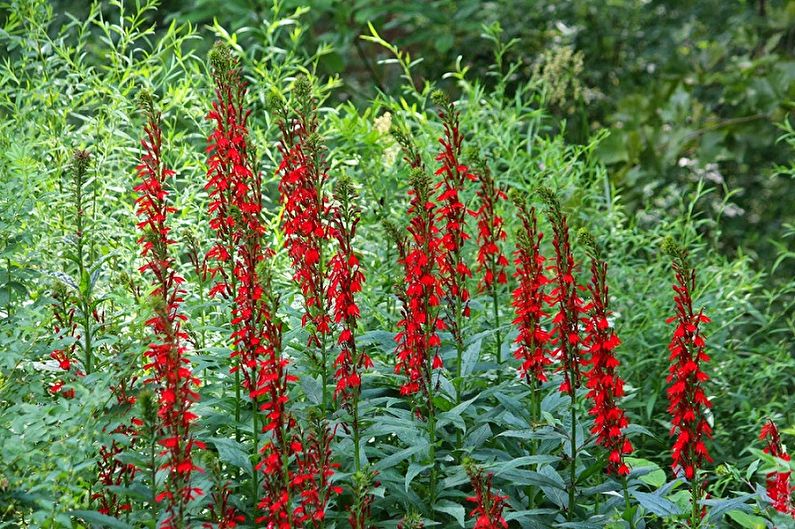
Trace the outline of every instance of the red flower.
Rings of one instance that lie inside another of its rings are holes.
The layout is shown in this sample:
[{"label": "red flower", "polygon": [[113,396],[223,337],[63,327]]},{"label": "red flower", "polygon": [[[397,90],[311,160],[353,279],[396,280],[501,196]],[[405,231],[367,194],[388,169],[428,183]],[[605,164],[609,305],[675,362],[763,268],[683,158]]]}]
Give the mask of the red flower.
[{"label": "red flower", "polygon": [[[137,428],[142,422],[133,416],[127,424],[121,424],[112,431],[113,438],[110,444],[103,444],[99,450],[98,473],[98,481],[102,486],[101,490],[92,495],[92,499],[98,502],[98,511],[109,516],[117,517],[121,512],[129,511],[132,507],[129,502],[122,502],[117,494],[110,487],[120,487],[132,481],[138,469],[132,464],[123,462],[117,458],[136,441]],[[117,404],[128,413],[137,399],[128,392],[135,383],[138,377],[134,377],[129,380],[122,379],[120,383],[112,388]]]},{"label": "red flower", "polygon": [[159,399],[158,415],[160,419],[163,436],[158,442],[163,448],[164,462],[161,467],[167,471],[164,488],[158,497],[169,500],[168,515],[163,527],[172,527],[176,520],[183,520],[186,504],[202,491],[189,485],[193,470],[201,470],[193,464],[192,453],[194,447],[203,448],[203,444],[192,437],[191,425],[197,417],[189,410],[200,397],[193,388],[200,382],[192,373],[184,344],[188,337],[181,327],[186,317],[178,311],[184,295],[181,285],[185,281],[176,272],[169,247],[176,242],[171,239],[167,219],[176,209],[167,202],[166,182],[174,175],[161,161],[162,137],[159,113],[154,110],[150,96],[142,95],[147,117],[142,144],[144,152],[137,168],[141,183],[137,186],[136,213],[140,220],[137,227],[144,233],[138,241],[142,246],[141,255],[144,261],[139,270],[151,277],[154,289],[151,294],[155,313],[146,323],[155,338],[144,355],[149,362],[143,368],[152,371],[152,377],[145,382],[155,385]]},{"label": "red flower", "polygon": [[397,324],[402,330],[395,335],[397,362],[394,372],[403,374],[407,379],[401,387],[401,394],[409,395],[422,391],[428,398],[432,385],[431,376],[434,369],[441,368],[442,364],[438,351],[441,342],[437,332],[445,328],[442,320],[438,317],[440,300],[443,293],[436,266],[439,261],[441,241],[434,222],[435,206],[431,200],[430,179],[422,168],[414,168],[411,175],[410,205],[408,211],[410,218],[407,230],[410,235],[408,241],[398,240],[398,248],[405,275],[405,290],[399,294],[403,303],[402,318]]},{"label": "red flower", "polygon": [[[772,501],[773,507],[777,511],[785,514],[789,514],[795,518],[795,509],[792,504],[792,487],[790,482],[791,472],[787,471],[784,472],[774,471],[767,474],[766,485],[768,495]],[[763,426],[760,432],[759,439],[767,442],[763,451],[786,462],[790,462],[790,457],[784,449],[781,440],[779,432],[775,424],[772,420],[768,420]]]},{"label": "red flower", "polygon": [[552,355],[562,362],[559,370],[563,372],[564,379],[559,390],[573,396],[581,383],[581,374],[580,369],[581,359],[579,326],[580,316],[583,311],[583,302],[577,291],[585,289],[575,283],[574,277],[575,263],[570,244],[568,223],[555,194],[547,188],[540,188],[539,192],[547,207],[547,214],[553,230],[553,245],[555,252],[555,264],[549,267],[553,274],[552,282],[554,286],[548,297],[550,307],[557,307],[557,312],[553,315],[552,343],[555,347]]},{"label": "red flower", "polygon": [[[295,84],[296,97],[300,102],[296,117],[288,117],[286,109],[281,108],[282,116],[280,123],[282,138],[278,148],[283,158],[278,168],[280,200],[283,208],[282,222],[287,250],[292,262],[293,278],[299,286],[304,300],[305,309],[302,324],[310,323],[308,345],[323,347],[325,336],[330,330],[330,300],[326,298],[326,286],[324,249],[331,236],[326,219],[329,213],[328,199],[323,190],[328,178],[328,164],[324,157],[323,148],[318,138],[318,119],[311,93],[311,83],[304,77],[300,77]],[[326,367],[324,357],[322,370],[325,377]]]},{"label": "red flower", "polygon": [[669,384],[667,391],[669,402],[668,410],[672,417],[671,435],[676,435],[672,451],[673,467],[682,469],[688,479],[692,479],[704,461],[712,461],[705,444],[706,440],[712,437],[712,430],[707,422],[705,411],[712,406],[702,388],[708,377],[701,368],[701,363],[711,360],[705,351],[705,342],[700,330],[700,324],[711,322],[702,310],[694,311],[692,297],[696,282],[696,270],[689,266],[684,249],[678,247],[668,238],[664,248],[671,256],[676,282],[673,286],[676,314],[665,322],[677,324],[669,346],[671,366],[666,380]]},{"label": "red flower", "polygon": [[458,317],[469,315],[469,294],[465,281],[473,275],[463,258],[463,246],[469,236],[466,232],[466,214],[475,215],[473,211],[467,209],[462,199],[466,181],[473,181],[477,179],[461,161],[463,135],[459,128],[459,113],[443,93],[437,91],[433,95],[434,102],[441,108],[439,115],[444,125],[444,136],[439,139],[442,149],[435,159],[441,163],[435,174],[442,176],[442,180],[436,185],[438,209],[435,214],[440,226],[440,240],[438,262],[439,276],[445,296],[453,306],[448,308],[447,324],[457,343],[461,341]]},{"label": "red flower", "polygon": [[485,474],[483,470],[470,462],[465,461],[464,465],[475,495],[465,498],[476,505],[469,515],[475,519],[474,529],[507,529],[508,525],[503,515],[507,496],[496,494],[492,487],[493,473]]},{"label": "red flower", "polygon": [[498,187],[489,169],[484,163],[478,172],[478,179],[480,183],[480,188],[477,192],[480,202],[480,208],[476,211],[478,232],[477,236],[478,250],[477,256],[478,272],[482,274],[478,284],[480,290],[493,291],[495,283],[500,284],[507,284],[507,278],[506,269],[508,261],[500,246],[506,238],[506,233],[503,227],[503,219],[497,213],[495,209],[497,202],[508,199],[506,193]]},{"label": "red flower", "polygon": [[[310,432],[287,433],[297,428],[295,423],[291,418],[288,426],[263,448],[263,458],[257,468],[264,470],[265,480],[265,493],[257,506],[264,512],[255,522],[265,524],[266,529],[278,529],[297,528],[309,526],[322,527],[327,507],[333,497],[341,493],[342,489],[331,481],[338,465],[331,460],[331,445],[333,434],[324,421],[320,421]],[[293,462],[293,465],[285,465],[285,462]]]},{"label": "red flower", "polygon": [[206,529],[233,529],[245,522],[245,516],[239,513],[235,507],[229,504],[229,497],[232,491],[228,488],[228,484],[224,484],[220,489],[212,494],[211,510],[213,523],[205,523],[201,526]]},{"label": "red flower", "polygon": [[517,236],[517,247],[514,260],[516,267],[514,275],[518,282],[518,287],[514,290],[512,303],[517,317],[512,321],[518,329],[518,335],[515,341],[517,347],[513,355],[522,362],[519,370],[520,376],[525,377],[528,383],[541,383],[547,380],[547,366],[552,362],[546,346],[550,339],[549,335],[540,323],[547,315],[543,308],[546,300],[543,290],[548,281],[543,272],[544,259],[539,248],[543,235],[538,231],[535,209],[526,210],[523,204],[517,204],[522,227]]},{"label": "red flower", "polygon": [[342,396],[343,400],[348,401],[353,397],[353,393],[358,394],[361,383],[360,371],[374,365],[368,355],[357,350],[354,336],[360,311],[355,299],[356,294],[360,292],[364,281],[364,275],[361,270],[358,256],[354,252],[352,243],[361,215],[355,203],[355,195],[350,182],[347,178],[342,178],[335,188],[336,204],[331,213],[332,233],[338,244],[337,250],[329,262],[329,278],[327,298],[333,301],[333,312],[334,322],[342,327],[338,340],[340,351],[334,363],[336,381],[335,397]]},{"label": "red flower", "polygon": [[616,373],[616,369],[620,364],[612,351],[621,343],[608,321],[610,313],[608,306],[609,300],[607,280],[607,262],[600,257],[599,251],[592,237],[585,232],[581,237],[589,248],[591,256],[591,280],[589,286],[591,296],[590,303],[582,308],[589,313],[583,320],[586,335],[583,342],[587,355],[582,364],[591,366],[584,374],[588,390],[587,397],[592,401],[592,407],[589,413],[594,416],[594,423],[591,432],[597,436],[597,442],[608,451],[607,472],[623,477],[629,474],[629,469],[624,462],[624,456],[631,453],[633,449],[631,443],[623,432],[629,423],[623,410],[619,407],[617,402],[624,394],[624,382]]}]

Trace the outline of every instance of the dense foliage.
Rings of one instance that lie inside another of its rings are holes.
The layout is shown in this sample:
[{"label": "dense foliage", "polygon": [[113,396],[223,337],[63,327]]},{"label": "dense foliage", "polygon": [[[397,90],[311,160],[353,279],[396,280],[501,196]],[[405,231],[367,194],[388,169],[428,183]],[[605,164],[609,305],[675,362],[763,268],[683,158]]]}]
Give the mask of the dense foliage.
[{"label": "dense foliage", "polygon": [[[792,280],[784,275],[793,252],[766,261],[724,251],[744,237],[737,224],[724,223],[726,183],[703,175],[692,188],[659,183],[639,162],[666,141],[659,112],[625,134],[644,130],[645,146],[599,132],[599,120],[620,111],[602,100],[599,119],[582,113],[591,76],[576,65],[585,59],[556,43],[531,75],[510,30],[484,29],[469,2],[420,10],[411,2],[377,8],[363,2],[335,11],[338,20],[408,21],[435,16],[439,35],[429,60],[476,48],[471,71],[459,60],[446,78],[370,26],[363,40],[342,32],[333,46],[316,44],[328,6],[309,11],[278,2],[256,7],[224,3],[237,22],[196,28],[212,3],[198,1],[163,23],[156,2],[99,2],[68,16],[41,0],[3,5],[0,127],[0,258],[0,527],[248,527],[287,528],[552,527],[787,527],[793,519],[787,439],[793,432]],[[629,7],[617,1],[604,18],[585,8],[572,14],[593,32]],[[751,150],[720,161],[740,176],[765,153]],[[353,47],[371,73],[336,76]],[[491,8],[516,24],[528,16],[551,23],[543,10],[511,18],[511,2]],[[687,141],[667,162],[683,168],[694,164]],[[694,107],[679,87],[668,93],[687,115]],[[771,150],[776,136],[746,131]],[[783,241],[792,228],[764,225]],[[778,115],[753,120],[767,131]],[[461,34],[442,31],[461,17]],[[780,36],[764,53],[790,45]],[[789,176],[784,153],[778,171]],[[641,46],[624,54],[652,53]]]}]

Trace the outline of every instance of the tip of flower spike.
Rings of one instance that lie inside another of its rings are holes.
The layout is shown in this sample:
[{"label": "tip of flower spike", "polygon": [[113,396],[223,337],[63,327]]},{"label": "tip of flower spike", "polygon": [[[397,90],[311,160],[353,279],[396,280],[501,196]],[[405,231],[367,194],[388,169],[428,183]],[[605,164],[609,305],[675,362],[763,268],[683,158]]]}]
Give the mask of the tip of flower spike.
[{"label": "tip of flower spike", "polygon": [[586,246],[592,247],[595,246],[596,242],[594,238],[586,228],[583,227],[578,230],[577,234],[577,238],[580,243]]},{"label": "tip of flower spike", "polygon": [[303,75],[299,75],[294,82],[293,91],[297,100],[301,102],[307,102],[311,98],[312,94],[312,82],[307,76]]},{"label": "tip of flower spike", "polygon": [[141,416],[148,425],[154,425],[155,423],[157,412],[157,408],[154,395],[152,391],[148,389],[143,389],[138,396],[137,401],[141,409]]},{"label": "tip of flower spike", "polygon": [[536,189],[536,193],[547,206],[551,208],[556,210],[560,209],[560,203],[556,193],[550,188],[545,186],[540,186]]},{"label": "tip of flower spike", "polygon": [[411,172],[409,178],[410,186],[419,194],[417,195],[429,193],[430,179],[426,171],[421,168],[414,168]]},{"label": "tip of flower spike", "polygon": [[478,466],[476,462],[472,458],[468,457],[464,457],[461,461],[461,465],[467,474],[470,475],[478,472]]},{"label": "tip of flower spike", "polygon": [[281,94],[275,93],[271,93],[267,96],[266,107],[267,111],[271,113],[283,113],[285,105],[284,100]]},{"label": "tip of flower spike", "polygon": [[229,46],[221,41],[216,41],[209,54],[209,62],[214,75],[223,75],[233,69],[235,61]]},{"label": "tip of flower spike", "polygon": [[679,247],[671,236],[667,236],[663,241],[661,247],[662,251],[667,255],[676,256],[679,251]]},{"label": "tip of flower spike", "polygon": [[411,144],[411,139],[408,133],[400,124],[396,123],[392,123],[390,127],[389,132],[401,146],[405,146]]},{"label": "tip of flower spike", "polygon": [[91,154],[88,150],[80,149],[76,149],[73,153],[73,170],[78,174],[84,174],[88,167],[90,163]]},{"label": "tip of flower spike", "polygon": [[383,219],[383,225],[386,233],[390,240],[398,245],[401,245],[405,238],[402,232],[395,223],[387,219]]},{"label": "tip of flower spike", "polygon": [[590,256],[598,258],[599,256],[599,247],[595,238],[586,228],[583,227],[578,230],[577,237],[579,243],[586,247],[586,251]]},{"label": "tip of flower spike", "polygon": [[672,236],[666,236],[662,243],[661,248],[663,253],[673,258],[680,260],[684,264],[686,263],[687,251],[684,247],[676,242]]},{"label": "tip of flower spike", "polygon": [[349,175],[343,173],[335,182],[333,190],[334,197],[339,201],[348,201],[354,196],[354,190],[353,183]]},{"label": "tip of flower spike", "polygon": [[147,88],[142,88],[138,91],[137,98],[137,103],[139,107],[148,113],[152,113],[154,110],[154,96],[152,92]]},{"label": "tip of flower spike", "polygon": [[398,524],[398,529],[424,529],[424,523],[422,518],[420,514],[415,512],[405,514]]},{"label": "tip of flower spike", "polygon": [[448,96],[441,90],[437,90],[432,91],[431,98],[432,102],[436,105],[445,109],[451,105],[450,100]]}]

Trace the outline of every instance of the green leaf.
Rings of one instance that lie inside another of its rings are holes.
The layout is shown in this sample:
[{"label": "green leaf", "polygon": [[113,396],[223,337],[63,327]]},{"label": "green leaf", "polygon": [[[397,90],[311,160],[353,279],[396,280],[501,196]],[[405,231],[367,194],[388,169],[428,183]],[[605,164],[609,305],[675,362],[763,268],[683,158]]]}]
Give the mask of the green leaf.
[{"label": "green leaf", "polygon": [[232,439],[224,438],[210,438],[209,442],[213,444],[218,451],[218,456],[221,461],[244,470],[251,475],[252,472],[251,462],[248,455],[241,445]]},{"label": "green leaf", "polygon": [[472,403],[478,399],[478,396],[460,403],[448,411],[439,414],[438,418],[437,427],[440,428],[449,423],[452,424],[460,430],[465,431],[466,427],[465,422],[461,415]]},{"label": "green leaf", "polygon": [[466,513],[465,508],[461,505],[448,500],[440,500],[433,506],[433,510],[448,514],[456,520],[461,527],[465,527],[465,517]]},{"label": "green leaf", "polygon": [[320,404],[322,401],[322,391],[323,393],[322,383],[319,377],[317,378],[307,375],[300,377],[300,384],[307,398],[314,404]]},{"label": "green leaf", "polygon": [[401,450],[382,459],[374,465],[377,470],[383,470],[391,467],[405,460],[417,453],[427,449],[427,442],[423,443],[419,442],[417,444]]},{"label": "green leaf", "polygon": [[665,472],[656,464],[646,459],[631,457],[626,457],[625,461],[633,473],[642,470],[646,472],[646,473],[638,477],[639,480],[655,489],[661,488],[666,481]]},{"label": "green leaf", "polygon": [[131,526],[117,519],[100,513],[96,511],[81,511],[71,511],[69,514],[74,517],[82,520],[91,524],[96,524],[97,527],[115,529],[133,529]]},{"label": "green leaf", "polygon": [[761,517],[749,514],[739,510],[733,510],[726,513],[730,518],[742,527],[748,529],[764,529],[767,527],[766,520]]},{"label": "green leaf", "polygon": [[482,346],[482,338],[480,338],[475,340],[467,347],[462,356],[462,376],[470,375],[473,371],[479,359]]},{"label": "green leaf", "polygon": [[411,463],[406,473],[405,480],[405,491],[408,492],[411,482],[415,477],[421,473],[426,469],[432,468],[432,465],[425,465],[417,463]]},{"label": "green leaf", "polygon": [[647,511],[661,517],[681,514],[680,509],[674,503],[667,499],[652,493],[646,493],[638,491],[632,491],[632,496],[636,498],[640,505]]}]

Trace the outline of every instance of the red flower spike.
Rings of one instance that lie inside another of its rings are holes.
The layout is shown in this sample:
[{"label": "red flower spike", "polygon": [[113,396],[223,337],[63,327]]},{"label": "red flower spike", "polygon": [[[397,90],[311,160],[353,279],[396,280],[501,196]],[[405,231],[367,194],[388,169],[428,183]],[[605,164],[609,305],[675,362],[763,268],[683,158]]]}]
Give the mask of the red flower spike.
[{"label": "red flower spike", "polygon": [[[293,278],[300,288],[304,301],[303,325],[310,324],[308,345],[320,347],[331,328],[330,306],[331,300],[326,296],[328,279],[325,274],[324,250],[333,236],[327,219],[330,214],[330,205],[324,189],[329,177],[328,166],[318,134],[318,120],[315,105],[311,95],[311,83],[304,77],[300,77],[295,84],[296,97],[300,102],[295,117],[288,116],[287,110],[283,108],[278,109],[282,114],[280,122],[281,138],[279,149],[282,159],[277,171],[282,212],[282,224],[287,250],[292,262]],[[324,374],[328,366],[322,365]]]},{"label": "red flower spike", "polygon": [[356,293],[360,292],[365,279],[360,267],[359,260],[353,249],[352,243],[360,217],[360,212],[355,203],[356,196],[351,183],[346,177],[342,177],[335,187],[335,204],[331,212],[332,233],[337,242],[337,250],[329,262],[329,276],[327,296],[333,303],[333,318],[335,323],[342,327],[338,340],[341,349],[334,364],[336,381],[335,398],[340,398],[347,403],[360,392],[361,378],[360,372],[373,364],[367,353],[357,350],[354,334],[360,314],[355,298]]},{"label": "red flower spike", "polygon": [[[467,279],[473,275],[463,259],[463,249],[466,240],[470,238],[466,231],[466,215],[474,216],[475,212],[468,209],[463,202],[465,186],[468,181],[475,181],[476,177],[461,161],[463,136],[460,131],[459,122],[459,113],[443,93],[438,91],[433,94],[434,101],[440,108],[439,116],[444,126],[444,136],[439,139],[442,148],[435,160],[441,163],[435,174],[443,177],[436,187],[437,194],[435,215],[438,220],[440,241],[437,259],[441,286],[449,304],[446,316],[448,327],[457,344],[461,342],[461,329],[457,329],[459,318],[469,316],[468,302],[470,297],[466,284]],[[461,313],[455,314],[460,307]]]},{"label": "red flower spike", "polygon": [[540,252],[540,245],[543,235],[538,231],[535,209],[526,210],[525,205],[517,202],[517,206],[522,227],[517,234],[517,248],[514,254],[514,261],[516,268],[514,275],[518,282],[518,286],[513,292],[513,305],[516,317],[513,322],[518,329],[518,335],[515,341],[517,346],[513,356],[520,361],[519,374],[526,379],[529,384],[535,384],[547,381],[547,367],[552,361],[547,349],[547,345],[550,339],[548,332],[543,328],[541,322],[547,315],[544,309],[546,298],[543,291],[545,286],[549,281],[543,273],[544,258]]},{"label": "red flower spike", "polygon": [[469,461],[465,461],[464,466],[469,477],[473,490],[473,496],[467,497],[467,501],[476,504],[469,515],[475,520],[474,529],[507,529],[508,525],[503,513],[506,505],[507,496],[495,493],[492,485],[493,474],[487,473]]},{"label": "red flower spike", "polygon": [[233,529],[245,522],[245,516],[239,513],[233,505],[230,505],[229,498],[232,493],[227,482],[212,494],[211,509],[212,523],[205,522],[201,525],[205,529]]},{"label": "red flower spike", "polygon": [[394,372],[405,375],[406,379],[401,388],[401,394],[410,395],[420,392],[428,399],[428,406],[432,405],[430,398],[433,370],[442,367],[438,352],[441,343],[437,331],[446,327],[438,316],[440,302],[443,292],[437,269],[442,243],[438,230],[434,222],[435,208],[430,200],[430,179],[423,167],[413,168],[411,176],[408,239],[404,239],[393,229],[398,248],[399,260],[404,269],[405,289],[399,293],[402,303],[402,317],[398,324],[401,329],[395,337],[397,362]]},{"label": "red flower spike", "polygon": [[[784,514],[788,514],[795,518],[795,508],[792,504],[792,486],[790,481],[791,475],[790,471],[778,472],[780,471],[774,471],[767,474],[766,479],[766,484],[767,494],[770,498],[774,509],[779,512]],[[787,462],[790,462],[790,456],[785,450],[782,443],[779,432],[775,424],[772,420],[768,420],[761,429],[759,437],[760,440],[766,441],[766,445],[763,451],[768,454]]]},{"label": "red flower spike", "polygon": [[671,435],[675,437],[672,450],[673,467],[682,469],[688,479],[692,479],[703,463],[712,461],[705,444],[706,440],[712,437],[712,431],[706,419],[706,410],[712,406],[703,391],[703,383],[709,379],[702,369],[702,363],[708,361],[700,326],[708,319],[703,314],[703,310],[696,312],[693,307],[692,293],[696,285],[696,271],[687,262],[686,251],[667,238],[663,249],[671,256],[676,283],[672,286],[674,291],[675,315],[667,321],[676,325],[669,347],[671,365],[666,379],[669,385],[667,392],[669,403],[668,410],[672,417]]},{"label": "red flower spike", "polygon": [[608,321],[610,314],[608,306],[609,300],[607,280],[607,262],[600,257],[599,250],[593,238],[586,232],[581,232],[580,240],[586,243],[591,259],[591,279],[588,288],[591,295],[588,314],[581,320],[586,330],[583,342],[587,355],[582,364],[589,366],[584,375],[588,392],[586,396],[591,400],[592,406],[589,413],[594,416],[594,424],[590,432],[596,435],[597,443],[604,447],[608,453],[607,472],[617,476],[625,476],[630,472],[624,461],[624,456],[632,453],[632,446],[624,431],[629,423],[624,411],[617,402],[624,394],[623,381],[616,373],[616,369],[620,364],[613,351],[621,343]]},{"label": "red flower spike", "polygon": [[505,192],[498,187],[489,169],[484,162],[477,172],[480,187],[477,193],[481,205],[475,213],[477,220],[477,242],[478,246],[477,259],[477,270],[480,275],[478,286],[479,290],[493,292],[497,284],[503,284],[507,283],[506,269],[508,265],[508,261],[501,247],[507,236],[503,226],[503,218],[496,213],[496,207],[499,202],[507,199]]},{"label": "red flower spike", "polygon": [[144,369],[151,369],[152,375],[146,382],[155,386],[159,401],[158,415],[160,423],[163,462],[161,468],[167,472],[160,498],[168,500],[165,527],[172,526],[175,520],[184,520],[186,506],[189,501],[202,493],[190,484],[192,471],[199,469],[193,463],[192,448],[196,445],[190,428],[197,416],[189,411],[200,395],[194,389],[200,381],[192,374],[185,344],[189,336],[181,327],[186,318],[178,311],[185,292],[180,285],[185,281],[176,273],[174,258],[170,252],[170,246],[174,244],[167,221],[170,215],[177,210],[168,203],[167,181],[175,174],[162,163],[162,132],[160,126],[160,114],[154,110],[151,97],[142,92],[141,99],[147,118],[142,142],[143,154],[137,168],[141,183],[135,187],[138,197],[136,201],[136,213],[140,220],[138,226],[143,235],[137,240],[142,247],[141,254],[144,261],[141,271],[151,278],[154,315],[146,323],[155,338],[144,355],[148,362]]},{"label": "red flower spike", "polygon": [[555,252],[555,262],[551,267],[553,288],[547,299],[550,308],[556,310],[553,319],[553,327],[551,333],[551,342],[554,347],[552,356],[560,360],[560,370],[563,374],[563,382],[560,387],[561,392],[574,395],[581,382],[581,342],[579,326],[580,318],[584,310],[584,304],[578,293],[584,287],[579,287],[574,280],[575,263],[570,243],[567,219],[554,192],[546,188],[540,188],[539,193],[547,206],[547,215],[553,230],[553,245]]},{"label": "red flower spike", "polygon": [[[123,512],[129,511],[132,507],[130,503],[121,501],[118,495],[109,488],[122,486],[132,480],[137,472],[137,468],[133,464],[121,462],[117,457],[136,442],[137,427],[144,423],[139,419],[132,416],[128,424],[121,424],[112,431],[113,437],[110,444],[103,444],[99,450],[98,473],[98,481],[102,488],[92,495],[92,499],[97,501],[97,510],[105,515],[116,517]],[[128,392],[138,379],[133,376],[130,380],[122,379],[119,384],[111,388],[119,407],[129,412],[137,399]]]}]

